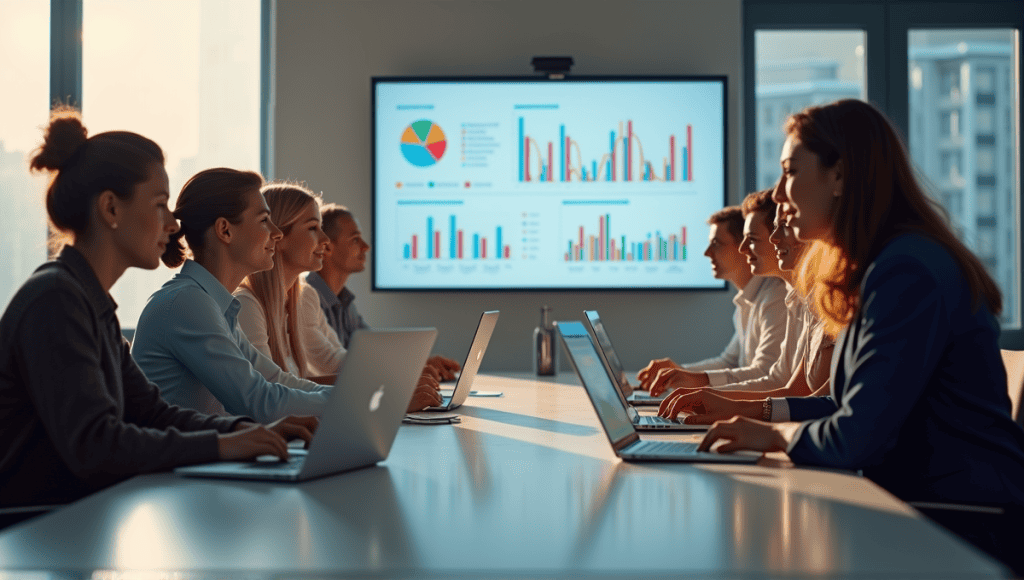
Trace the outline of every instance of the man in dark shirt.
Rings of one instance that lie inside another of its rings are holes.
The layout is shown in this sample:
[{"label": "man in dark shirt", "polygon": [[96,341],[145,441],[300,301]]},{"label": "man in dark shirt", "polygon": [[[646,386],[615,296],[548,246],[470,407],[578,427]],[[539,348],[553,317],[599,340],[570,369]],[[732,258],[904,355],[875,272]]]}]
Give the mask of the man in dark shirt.
[{"label": "man in dark shirt", "polygon": [[[330,240],[325,251],[322,270],[309,273],[305,281],[318,292],[321,307],[330,326],[335,330],[342,345],[347,349],[354,330],[370,328],[354,305],[355,296],[346,286],[350,275],[364,271],[370,247],[363,238],[357,221],[347,208],[334,204],[325,204],[321,210],[323,230]],[[451,380],[460,366],[456,361],[436,355],[428,359],[427,367],[440,380]]]}]

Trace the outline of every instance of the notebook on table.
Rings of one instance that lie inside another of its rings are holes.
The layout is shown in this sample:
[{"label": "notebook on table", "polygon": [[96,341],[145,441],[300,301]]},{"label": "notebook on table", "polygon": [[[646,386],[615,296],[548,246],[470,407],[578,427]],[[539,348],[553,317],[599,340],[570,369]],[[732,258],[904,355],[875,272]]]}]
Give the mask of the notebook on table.
[{"label": "notebook on table", "polygon": [[441,405],[425,409],[425,411],[448,411],[456,409],[463,404],[470,393],[473,381],[477,373],[499,317],[499,311],[486,311],[481,314],[475,334],[457,380],[455,387],[450,396],[444,396]]},{"label": "notebook on table", "polygon": [[386,458],[390,450],[437,334],[436,328],[421,329],[358,330],[352,335],[348,353],[339,369],[335,385],[330,393],[317,429],[306,453],[293,453],[288,461],[224,461],[176,468],[175,473],[188,476],[280,481],[301,481],[372,465]]},{"label": "notebook on table", "polygon": [[573,321],[557,323],[558,331],[571,363],[579,376],[598,416],[601,425],[616,455],[626,461],[670,461],[726,463],[754,463],[760,458],[760,454],[742,452],[733,454],[723,454],[697,451],[698,444],[687,442],[641,440],[627,412],[628,406],[622,402],[621,395],[598,356],[590,336],[581,323]]},{"label": "notebook on table", "polygon": [[639,387],[631,384],[613,347],[609,336],[596,310],[585,310],[584,314],[594,337],[600,358],[608,368],[616,385],[625,398],[627,404],[639,406],[659,406],[668,395],[668,391],[656,397],[652,397],[649,393],[638,389]]}]

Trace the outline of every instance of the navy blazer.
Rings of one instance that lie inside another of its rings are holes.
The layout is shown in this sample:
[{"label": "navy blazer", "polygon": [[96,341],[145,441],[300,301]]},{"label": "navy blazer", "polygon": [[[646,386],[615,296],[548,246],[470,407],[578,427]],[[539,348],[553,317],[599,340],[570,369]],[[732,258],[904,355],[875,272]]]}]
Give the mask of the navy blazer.
[{"label": "navy blazer", "polygon": [[919,234],[903,234],[890,241],[868,268],[861,285],[861,309],[838,339],[831,374],[832,397],[788,398],[792,421],[804,421],[787,451],[795,463],[863,470],[863,474],[903,500],[1024,506],[1024,430],[1012,420],[1005,371],[998,344],[999,325],[981,298],[975,305],[968,283],[952,254],[933,239]]}]

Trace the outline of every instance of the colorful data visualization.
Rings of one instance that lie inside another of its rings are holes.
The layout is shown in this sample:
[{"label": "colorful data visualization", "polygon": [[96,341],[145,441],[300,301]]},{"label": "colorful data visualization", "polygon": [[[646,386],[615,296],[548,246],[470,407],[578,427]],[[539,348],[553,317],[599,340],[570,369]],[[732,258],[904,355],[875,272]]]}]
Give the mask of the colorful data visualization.
[{"label": "colorful data visualization", "polygon": [[581,79],[562,81],[535,79],[374,79],[374,287],[380,289],[509,289],[724,288],[702,255],[709,231],[706,218],[724,206],[726,186],[725,77],[660,77],[636,79]]},{"label": "colorful data visualization", "polygon": [[442,128],[428,120],[419,120],[412,123],[406,128],[401,137],[401,151],[407,161],[415,166],[424,167],[433,165],[441,159],[447,146],[447,140]]}]

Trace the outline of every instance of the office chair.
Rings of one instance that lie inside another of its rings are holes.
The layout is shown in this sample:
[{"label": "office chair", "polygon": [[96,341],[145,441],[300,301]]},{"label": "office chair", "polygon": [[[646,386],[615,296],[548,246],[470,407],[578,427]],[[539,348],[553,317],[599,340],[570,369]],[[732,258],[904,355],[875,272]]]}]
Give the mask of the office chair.
[{"label": "office chair", "polygon": [[1024,351],[1005,350],[1001,350],[1002,357],[1007,374],[1009,394],[1011,401],[1011,410],[1012,416],[1017,423],[1024,426],[1024,413],[1021,409],[1022,403],[1022,395],[1024,395]]}]

